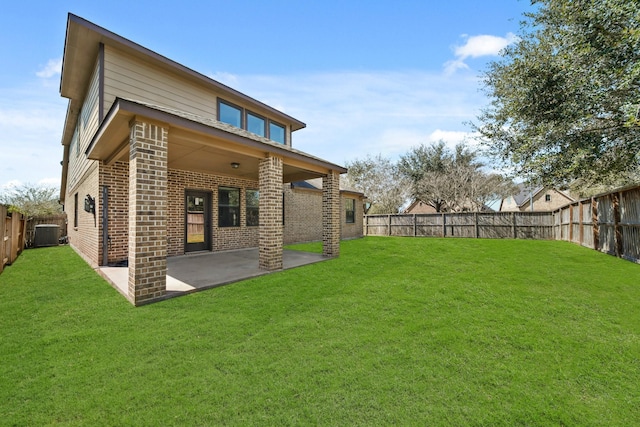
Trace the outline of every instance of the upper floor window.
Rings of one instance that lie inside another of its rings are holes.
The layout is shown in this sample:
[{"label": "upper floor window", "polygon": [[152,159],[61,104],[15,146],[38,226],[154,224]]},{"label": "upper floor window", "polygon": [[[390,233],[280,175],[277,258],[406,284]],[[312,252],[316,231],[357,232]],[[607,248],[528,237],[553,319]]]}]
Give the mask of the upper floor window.
[{"label": "upper floor window", "polygon": [[345,202],[346,218],[346,223],[355,223],[355,199],[346,199]]},{"label": "upper floor window", "polygon": [[219,101],[218,106],[218,120],[222,122],[227,123],[236,127],[242,128],[242,110],[238,107],[222,101]]},{"label": "upper floor window", "polygon": [[274,122],[270,122],[269,127],[269,138],[274,141],[283,144],[285,144],[285,127],[281,125]]},{"label": "upper floor window", "polygon": [[266,125],[265,119],[251,112],[247,112],[247,129],[248,131],[263,137],[265,136],[265,131]]},{"label": "upper floor window", "polygon": [[239,128],[244,129],[259,136],[265,137],[275,142],[286,144],[286,127],[283,125],[263,117],[255,113],[225,101],[218,99],[218,121],[226,123]]},{"label": "upper floor window", "polygon": [[547,194],[545,196],[545,200],[546,202],[550,202],[551,200],[551,195]]}]

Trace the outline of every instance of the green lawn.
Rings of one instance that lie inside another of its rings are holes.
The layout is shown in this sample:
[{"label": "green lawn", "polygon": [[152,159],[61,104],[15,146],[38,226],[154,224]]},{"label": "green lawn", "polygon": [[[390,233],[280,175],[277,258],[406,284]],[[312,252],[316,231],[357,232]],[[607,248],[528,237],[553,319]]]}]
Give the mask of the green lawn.
[{"label": "green lawn", "polygon": [[0,277],[0,425],[275,425],[348,425],[627,426],[640,424],[640,266],[564,242],[499,240],[395,238],[381,237],[342,242],[340,258],[138,308],[134,308],[67,247],[27,250]]}]

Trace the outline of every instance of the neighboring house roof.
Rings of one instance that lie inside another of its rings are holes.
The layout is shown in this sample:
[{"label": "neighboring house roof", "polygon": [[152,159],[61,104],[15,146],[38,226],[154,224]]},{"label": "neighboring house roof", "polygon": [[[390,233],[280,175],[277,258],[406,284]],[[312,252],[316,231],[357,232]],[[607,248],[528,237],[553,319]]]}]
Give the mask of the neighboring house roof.
[{"label": "neighboring house roof", "polygon": [[[569,202],[576,201],[569,193],[553,188],[541,186],[531,187],[523,183],[517,185],[519,192],[510,196],[514,203],[510,205],[519,209],[520,210],[530,203],[531,199],[536,200],[539,194],[543,192],[550,191],[554,192],[566,198]],[[506,198],[501,201],[499,210],[503,211],[506,206],[508,198]]]},{"label": "neighboring house roof", "polygon": [[416,199],[404,210],[404,213],[436,213],[436,209],[432,206],[420,200]]}]

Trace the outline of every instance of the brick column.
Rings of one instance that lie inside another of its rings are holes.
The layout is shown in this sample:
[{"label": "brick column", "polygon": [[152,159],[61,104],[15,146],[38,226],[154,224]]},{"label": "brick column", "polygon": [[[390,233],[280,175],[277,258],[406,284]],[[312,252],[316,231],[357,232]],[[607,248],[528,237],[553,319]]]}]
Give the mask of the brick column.
[{"label": "brick column", "polygon": [[161,126],[136,120],[131,122],[130,135],[129,195],[129,238],[128,261],[129,272],[128,297],[136,306],[161,297],[165,295],[167,266],[166,260],[167,248],[167,161],[168,129]]},{"label": "brick column", "polygon": [[270,271],[282,269],[283,265],[282,259],[283,245],[283,206],[282,177],[283,165],[281,157],[270,156],[260,161],[259,168],[259,267]]},{"label": "brick column", "polygon": [[335,257],[339,256],[340,246],[340,229],[341,219],[340,198],[339,185],[340,175],[332,170],[329,174],[323,177],[322,185],[323,189],[322,203],[323,239],[323,256],[328,257]]}]

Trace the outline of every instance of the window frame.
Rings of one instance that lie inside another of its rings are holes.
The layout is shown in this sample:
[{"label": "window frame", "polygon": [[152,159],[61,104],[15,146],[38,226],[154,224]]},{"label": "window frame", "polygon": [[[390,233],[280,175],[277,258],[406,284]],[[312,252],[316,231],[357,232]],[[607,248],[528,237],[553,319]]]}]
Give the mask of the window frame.
[{"label": "window frame", "polygon": [[[254,227],[259,226],[259,190],[255,189],[245,189],[245,225],[248,227]],[[249,198],[248,196],[249,192],[253,192],[257,193],[257,205],[253,206],[249,206]],[[250,214],[250,212],[255,210],[256,214]],[[250,224],[250,220],[255,218],[255,224],[253,220]]]},{"label": "window frame", "polygon": [[[257,135],[266,138],[276,143],[288,146],[288,141],[287,126],[262,115],[221,98],[217,98],[217,121],[251,132],[248,128],[248,116],[250,115],[260,119],[264,120],[264,135],[256,134]],[[233,124],[221,120],[221,105],[224,105],[240,111],[240,125],[239,127]],[[274,126],[282,129],[283,137],[283,141],[275,140],[271,137],[271,127]]]},{"label": "window frame", "polygon": [[[263,137],[267,137],[267,132],[268,134],[267,127],[268,129],[269,120],[265,117],[254,112],[249,110],[245,110],[245,130],[260,136]],[[252,116],[263,121],[263,127],[262,134],[256,133],[249,129],[249,116]]]},{"label": "window frame", "polygon": [[224,105],[231,108],[238,110],[240,120],[240,124],[239,128],[243,129],[247,126],[245,124],[244,113],[244,108],[225,100],[218,98],[217,101],[217,121],[227,124],[231,126],[238,127],[234,124],[226,122],[221,120],[221,105],[225,104]]},{"label": "window frame", "polygon": [[[356,200],[352,198],[346,198],[345,201],[345,223],[350,224],[354,224],[355,222]],[[351,207],[352,209],[349,208]]]},{"label": "window frame", "polygon": [[79,208],[78,210],[79,198],[77,191],[74,195],[74,228],[77,229],[78,227],[78,218]]},{"label": "window frame", "polygon": [[[218,210],[217,214],[218,218],[218,227],[221,228],[240,227],[240,208],[241,204],[240,197],[240,188],[234,187],[222,186],[218,186],[218,197],[217,204]],[[224,191],[231,191],[237,192],[237,205],[227,204],[222,205],[221,201],[221,192]],[[232,213],[235,209],[236,214],[235,219],[231,224],[228,224],[223,213],[224,212]]]},{"label": "window frame", "polygon": [[[269,134],[268,138],[273,141],[277,143],[279,143],[283,145],[287,145],[287,137],[286,126],[272,120],[269,120],[268,127],[268,134]],[[279,141],[275,140],[271,137],[271,126],[274,126],[282,128],[283,132],[283,141]]]}]

